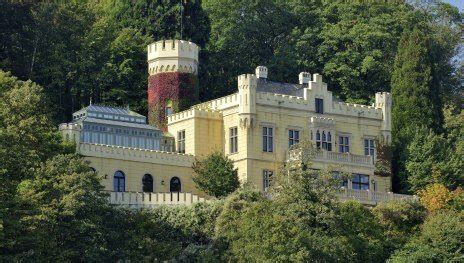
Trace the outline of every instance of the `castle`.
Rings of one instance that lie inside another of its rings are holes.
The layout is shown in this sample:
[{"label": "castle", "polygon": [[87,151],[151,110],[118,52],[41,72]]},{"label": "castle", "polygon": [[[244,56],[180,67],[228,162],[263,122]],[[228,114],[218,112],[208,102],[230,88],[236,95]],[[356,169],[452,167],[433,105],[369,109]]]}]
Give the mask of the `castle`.
[{"label": "castle", "polygon": [[92,105],[73,114],[73,122],[59,125],[64,138],[76,140],[79,151],[96,171],[105,178],[102,182],[106,189],[112,192],[113,202],[121,202],[125,192],[128,202],[149,202],[146,193],[152,193],[158,203],[174,203],[171,192],[176,194],[176,201],[188,203],[208,198],[194,186],[192,179],[192,164],[195,158],[204,156],[214,151],[221,151],[234,162],[240,180],[250,182],[263,191],[267,191],[275,175],[286,160],[289,148],[300,141],[309,140],[319,150],[313,160],[313,169],[332,169],[337,166],[344,172],[353,174],[352,178],[344,182],[345,193],[341,198],[354,198],[366,203],[375,203],[381,200],[404,197],[391,193],[391,176],[376,174],[377,142],[391,143],[391,94],[386,92],[375,93],[375,103],[371,106],[345,103],[334,97],[320,75],[302,72],[295,76],[299,83],[283,83],[271,81],[272,75],[265,66],[257,66],[255,74],[244,74],[237,77],[237,91],[227,96],[197,104],[199,84],[197,79],[199,46],[191,42],[180,40],[164,40],[148,45],[148,63],[149,83],[148,88],[149,126],[144,117],[128,110]]}]

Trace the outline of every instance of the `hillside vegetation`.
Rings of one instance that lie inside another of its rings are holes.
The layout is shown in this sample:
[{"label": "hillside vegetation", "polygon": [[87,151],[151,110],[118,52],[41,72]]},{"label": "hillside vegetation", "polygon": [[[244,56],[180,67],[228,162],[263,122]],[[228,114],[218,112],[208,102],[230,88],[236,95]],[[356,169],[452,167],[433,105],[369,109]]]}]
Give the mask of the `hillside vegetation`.
[{"label": "hillside vegetation", "polygon": [[[213,262],[220,261],[260,262],[308,261],[331,262],[424,262],[463,261],[464,203],[464,138],[463,83],[462,44],[463,16],[456,8],[436,0],[412,5],[396,1],[376,3],[355,1],[245,0],[189,0],[181,1],[157,0],[83,1],[0,1],[0,200],[0,261],[146,261],[165,260]],[[231,171],[232,188],[221,192],[203,178],[215,177],[207,167],[197,166],[206,176],[197,178],[209,192],[221,199],[188,207],[163,207],[140,211],[119,209],[108,204],[99,177],[74,150],[75,146],[61,142],[56,125],[69,120],[73,111],[93,102],[121,106],[127,105],[141,113],[147,113],[146,91],[147,83],[146,45],[156,40],[182,37],[201,46],[199,80],[201,101],[236,92],[236,75],[252,72],[257,65],[267,65],[270,80],[296,82],[299,71],[320,72],[335,95],[346,101],[370,104],[376,91],[391,91],[393,98],[393,144],[385,150],[392,156],[394,191],[418,195],[418,201],[386,203],[369,209],[354,202],[339,203],[334,196],[337,184],[325,170],[315,174],[302,168],[308,165],[282,172],[289,176],[272,186],[274,199],[270,200],[248,184],[229,194],[237,186]]]}]

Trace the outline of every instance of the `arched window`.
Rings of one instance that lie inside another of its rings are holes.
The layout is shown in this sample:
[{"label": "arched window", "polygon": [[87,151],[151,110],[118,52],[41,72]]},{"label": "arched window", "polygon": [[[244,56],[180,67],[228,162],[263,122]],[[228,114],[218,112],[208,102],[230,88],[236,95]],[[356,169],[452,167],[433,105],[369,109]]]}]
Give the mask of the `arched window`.
[{"label": "arched window", "polygon": [[112,189],[116,192],[124,192],[125,190],[125,176],[123,172],[121,171],[116,171],[114,175],[113,183],[114,188]]},{"label": "arched window", "polygon": [[143,192],[153,192],[153,177],[149,174],[145,174],[142,179],[142,188]]},{"label": "arched window", "polygon": [[69,141],[69,134],[66,134],[66,141]]},{"label": "arched window", "polygon": [[179,178],[177,177],[173,177],[172,179],[171,177],[170,184],[170,192],[181,192],[181,182]]},{"label": "arched window", "polygon": [[94,167],[90,167],[91,170],[95,173],[96,173],[96,169]]}]

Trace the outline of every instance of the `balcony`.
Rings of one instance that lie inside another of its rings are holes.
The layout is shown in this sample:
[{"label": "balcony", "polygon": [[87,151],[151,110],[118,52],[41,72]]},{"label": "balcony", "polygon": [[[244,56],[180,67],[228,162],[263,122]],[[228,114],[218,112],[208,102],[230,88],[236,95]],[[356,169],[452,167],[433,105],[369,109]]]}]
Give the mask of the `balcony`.
[{"label": "balcony", "polygon": [[365,190],[341,189],[337,195],[342,201],[353,200],[359,201],[361,204],[368,205],[376,205],[381,202],[393,201],[406,200],[414,200],[418,198],[416,196],[399,194],[394,193],[390,192],[380,192]]},{"label": "balcony", "polygon": [[178,192],[166,193],[133,192],[118,192],[108,191],[109,195],[108,199],[111,204],[118,205],[130,208],[152,208],[158,205],[190,205],[194,203],[201,202],[205,202],[206,199],[191,193]]},{"label": "balcony", "polygon": [[302,159],[305,161],[316,161],[321,162],[336,163],[354,165],[352,164],[359,165],[369,167],[374,167],[374,161],[372,157],[373,156],[359,155],[348,153],[343,153],[321,150],[315,150],[306,152],[300,148],[295,148],[297,149],[292,149],[287,152],[287,160],[293,160]]}]

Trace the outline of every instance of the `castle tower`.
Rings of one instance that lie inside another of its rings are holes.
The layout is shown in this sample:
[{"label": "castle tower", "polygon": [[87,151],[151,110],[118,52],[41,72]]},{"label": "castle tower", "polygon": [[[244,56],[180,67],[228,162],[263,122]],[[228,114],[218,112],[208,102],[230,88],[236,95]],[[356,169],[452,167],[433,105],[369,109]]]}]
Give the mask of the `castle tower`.
[{"label": "castle tower", "polygon": [[391,93],[385,92],[377,92],[375,95],[375,107],[381,109],[383,114],[383,118],[381,126],[381,132],[382,138],[381,138],[385,143],[390,144],[391,142],[391,116],[392,98]]},{"label": "castle tower", "polygon": [[149,123],[165,131],[167,122],[166,117],[171,114],[187,109],[192,105],[198,103],[198,59],[199,47],[194,43],[182,40],[162,40],[148,45],[148,69],[149,73],[148,84],[148,113]]},{"label": "castle tower", "polygon": [[251,74],[245,74],[238,76],[238,91],[240,100],[239,107],[240,126],[246,129],[253,128],[255,120],[256,110],[256,99],[257,79],[255,75]]}]

